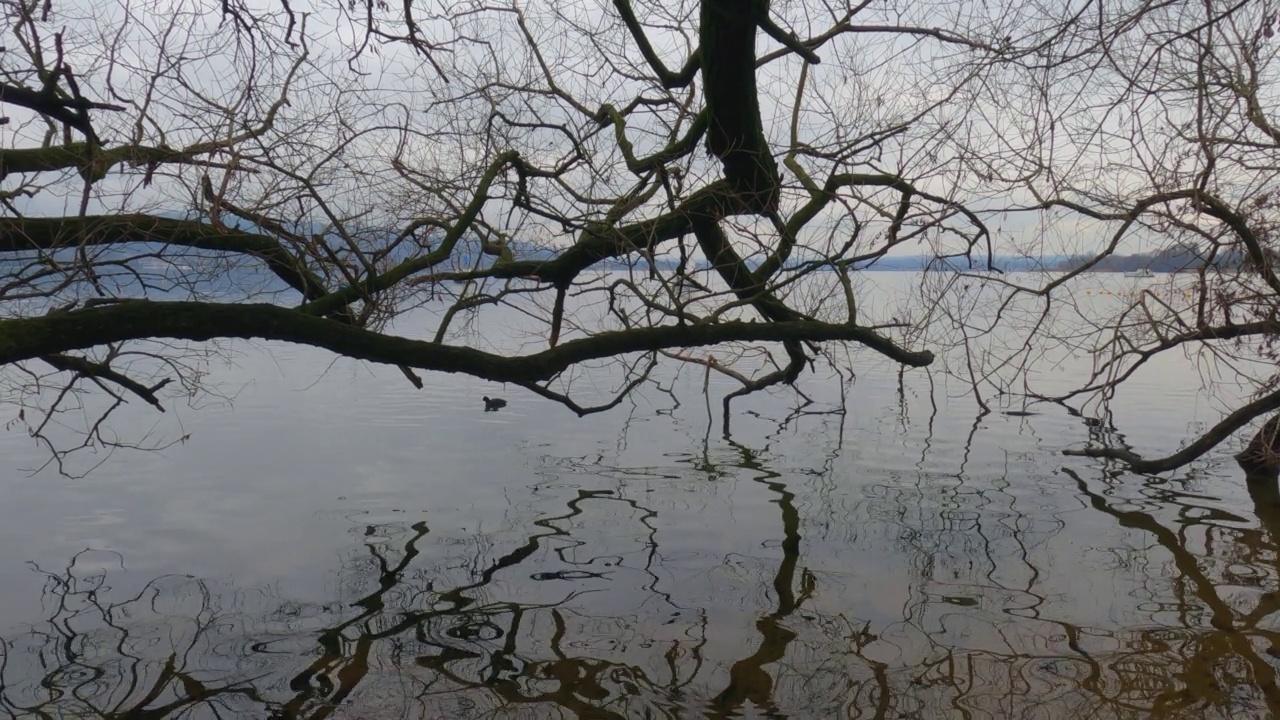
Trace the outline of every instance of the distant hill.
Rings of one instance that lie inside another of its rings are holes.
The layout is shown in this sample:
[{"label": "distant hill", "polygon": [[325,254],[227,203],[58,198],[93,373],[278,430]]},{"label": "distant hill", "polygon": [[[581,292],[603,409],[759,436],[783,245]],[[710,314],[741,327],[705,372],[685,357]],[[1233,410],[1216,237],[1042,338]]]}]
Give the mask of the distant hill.
[{"label": "distant hill", "polygon": [[[1090,272],[1130,272],[1145,269],[1158,273],[1192,272],[1200,269],[1206,265],[1208,258],[1199,248],[1188,245],[1179,245],[1149,253],[1144,253],[1108,256],[1090,268]],[[1224,269],[1236,269],[1244,265],[1245,258],[1242,253],[1235,251],[1227,251],[1218,255],[1212,263],[1213,267]],[[1091,260],[1093,256],[1078,255],[1066,258],[1054,269],[1064,271],[1075,270]]]},{"label": "distant hill", "polygon": [[[972,260],[961,257],[937,258],[925,256],[911,257],[884,257],[870,262],[857,264],[856,268],[865,271],[932,271],[941,272],[982,271],[988,269],[986,258],[975,255]],[[1065,256],[1048,256],[1037,258],[1008,255],[996,255],[991,258],[991,266],[1002,272],[1033,272],[1051,270],[1067,259]]]}]

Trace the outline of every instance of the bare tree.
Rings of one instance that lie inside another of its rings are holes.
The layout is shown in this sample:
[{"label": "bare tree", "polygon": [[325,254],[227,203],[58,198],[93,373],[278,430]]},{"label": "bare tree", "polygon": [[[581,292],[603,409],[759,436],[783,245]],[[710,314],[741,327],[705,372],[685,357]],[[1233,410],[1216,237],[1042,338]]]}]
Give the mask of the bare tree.
[{"label": "bare tree", "polygon": [[[978,121],[991,145],[972,144],[963,160],[1005,198],[995,206],[1002,221],[1031,228],[1017,243],[1027,255],[1077,251],[1059,272],[1024,283],[1002,278],[963,278],[953,283],[945,311],[956,327],[964,327],[971,380],[980,397],[1011,389],[1037,401],[1063,402],[1098,426],[1111,426],[1110,399],[1158,356],[1185,353],[1198,364],[1205,387],[1228,407],[1220,421],[1166,457],[1146,458],[1125,447],[1104,441],[1070,453],[1118,460],[1137,472],[1164,472],[1196,460],[1257,419],[1280,408],[1276,369],[1276,188],[1280,163],[1280,139],[1274,114],[1277,82],[1276,4],[1207,1],[1169,5],[1138,2],[1086,8],[1050,43],[1034,50],[1035,61],[1003,66],[981,107],[996,107],[999,93],[1004,99],[999,117]],[[1166,280],[1106,290],[1106,299],[1085,297],[1113,256],[1138,251],[1175,273]],[[1084,381],[1065,389],[1052,373],[1035,375],[1036,364],[1052,367],[1072,354],[1091,360]],[[982,283],[982,297],[956,292],[955,284]]]},{"label": "bare tree", "polygon": [[[12,108],[4,150],[0,362],[21,420],[40,438],[68,407],[83,415],[88,446],[116,443],[101,421],[129,398],[163,409],[170,380],[189,395],[200,391],[205,354],[220,339],[255,338],[306,344],[351,357],[396,365],[419,387],[418,371],[457,372],[521,386],[584,414],[615,406],[665,358],[704,364],[741,382],[736,396],[796,380],[810,362],[834,361],[829,343],[853,343],[912,367],[933,358],[908,321],[862,309],[852,270],[912,242],[937,255],[991,252],[988,228],[961,201],[947,158],[928,149],[957,128],[947,109],[1007,53],[972,12],[934,8],[912,20],[864,5],[788,5],[742,12],[730,2],[677,3],[642,11],[621,0],[608,7],[566,3],[465,6],[430,16],[381,5],[256,8],[191,0],[180,6],[125,0],[108,8],[11,0],[3,3],[12,36],[3,56],[3,101]],[[505,344],[469,329],[504,307],[525,315],[525,335]],[[585,398],[571,381],[575,368],[602,359],[615,393]],[[420,308],[413,338],[392,331],[392,321]],[[888,83],[880,76],[891,62],[910,69]],[[951,11],[951,31],[927,29]]]},{"label": "bare tree", "polygon": [[[11,39],[1,57],[8,141],[0,152],[5,212],[0,219],[0,364],[20,422],[49,443],[58,461],[75,448],[139,442],[113,436],[104,420],[129,399],[156,406],[209,391],[203,376],[221,341],[252,338],[297,343],[396,367],[417,387],[423,371],[463,373],[525,388],[582,414],[607,410],[650,381],[660,363],[691,362],[739,384],[722,402],[726,425],[733,398],[795,382],[820,363],[844,373],[859,361],[842,347],[866,348],[906,367],[942,363],[970,384],[981,410],[992,391],[1019,387],[1029,398],[1103,401],[1149,356],[1196,345],[1238,374],[1251,373],[1258,397],[1172,459],[1146,461],[1118,448],[1087,449],[1151,472],[1183,464],[1280,403],[1271,374],[1252,361],[1269,358],[1276,277],[1270,266],[1277,131],[1269,113],[1275,15],[1268,3],[989,5],[922,3],[904,9],[824,1],[759,3],[746,10],[726,1],[462,4],[440,11],[380,3],[276,3],[120,1],[109,7],[7,0]],[[1184,277],[1187,302],[1144,296],[1114,313],[1072,303],[1084,273],[1131,244],[1192,250],[1200,269]],[[863,285],[858,270],[902,251],[983,273],[928,275],[910,301],[890,304]],[[1029,285],[998,274],[997,250],[1041,257],[1075,233],[1084,258],[1071,272]],[[1065,349],[1099,357],[1091,379],[1068,392],[1035,387],[1027,371],[1042,356]],[[67,448],[49,438],[74,415],[83,443]]]}]

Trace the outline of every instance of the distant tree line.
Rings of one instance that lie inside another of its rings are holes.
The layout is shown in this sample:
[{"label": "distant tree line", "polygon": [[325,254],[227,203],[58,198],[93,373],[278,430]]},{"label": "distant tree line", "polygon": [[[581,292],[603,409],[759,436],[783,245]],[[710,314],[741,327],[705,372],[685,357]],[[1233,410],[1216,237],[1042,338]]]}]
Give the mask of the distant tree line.
[{"label": "distant tree line", "polygon": [[1247,258],[1241,251],[1231,249],[1212,255],[1195,246],[1179,244],[1175,246],[1144,253],[1110,255],[1097,260],[1096,255],[1072,255],[1051,266],[1054,271],[1071,272],[1083,269],[1090,272],[1129,272],[1147,269],[1157,273],[1195,272],[1207,266],[1219,270],[1238,270],[1246,266]]}]

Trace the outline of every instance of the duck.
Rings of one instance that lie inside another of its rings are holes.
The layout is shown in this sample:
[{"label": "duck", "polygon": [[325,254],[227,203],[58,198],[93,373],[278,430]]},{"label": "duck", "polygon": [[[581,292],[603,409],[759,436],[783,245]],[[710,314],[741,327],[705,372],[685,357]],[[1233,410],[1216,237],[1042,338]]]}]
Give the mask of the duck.
[{"label": "duck", "polygon": [[496,411],[506,406],[508,402],[504,399],[498,398],[490,398],[484,395],[483,399],[485,407],[485,412]]}]

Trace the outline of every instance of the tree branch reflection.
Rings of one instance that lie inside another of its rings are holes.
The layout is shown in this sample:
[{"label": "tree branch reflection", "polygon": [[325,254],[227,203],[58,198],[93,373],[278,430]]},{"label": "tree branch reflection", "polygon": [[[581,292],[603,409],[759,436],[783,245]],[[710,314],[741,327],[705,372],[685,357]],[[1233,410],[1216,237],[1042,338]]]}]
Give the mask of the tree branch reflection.
[{"label": "tree branch reflection", "polygon": [[[427,521],[352,525],[352,545],[321,601],[301,602],[193,577],[166,575],[141,584],[119,558],[86,551],[55,572],[42,571],[45,620],[4,641],[0,663],[0,710],[16,717],[184,718],[524,717],[1032,717],[1052,706],[1092,717],[1241,717],[1280,712],[1276,681],[1280,493],[1275,486],[1250,485],[1258,523],[1224,510],[1220,501],[1164,482],[1141,488],[1087,479],[1067,469],[1077,507],[1046,510],[1048,501],[1006,479],[920,473],[918,481],[845,487],[838,457],[781,457],[784,427],[758,447],[732,441],[692,450],[684,475],[667,467],[600,468],[598,456],[561,461],[592,469],[594,482],[568,486],[563,472],[533,491],[539,509],[499,534],[433,532]],[[1087,513],[1101,539],[1084,553],[1114,561],[1088,582],[1120,577],[1115,607],[1127,608],[1111,626],[1072,608],[1073,581],[1050,563],[1065,513]],[[747,534],[765,553],[691,556],[679,533],[701,530],[677,523],[681,502],[695,517],[722,492],[754,495],[741,508],[754,513]],[[656,482],[673,483],[666,492],[650,492]]]}]

